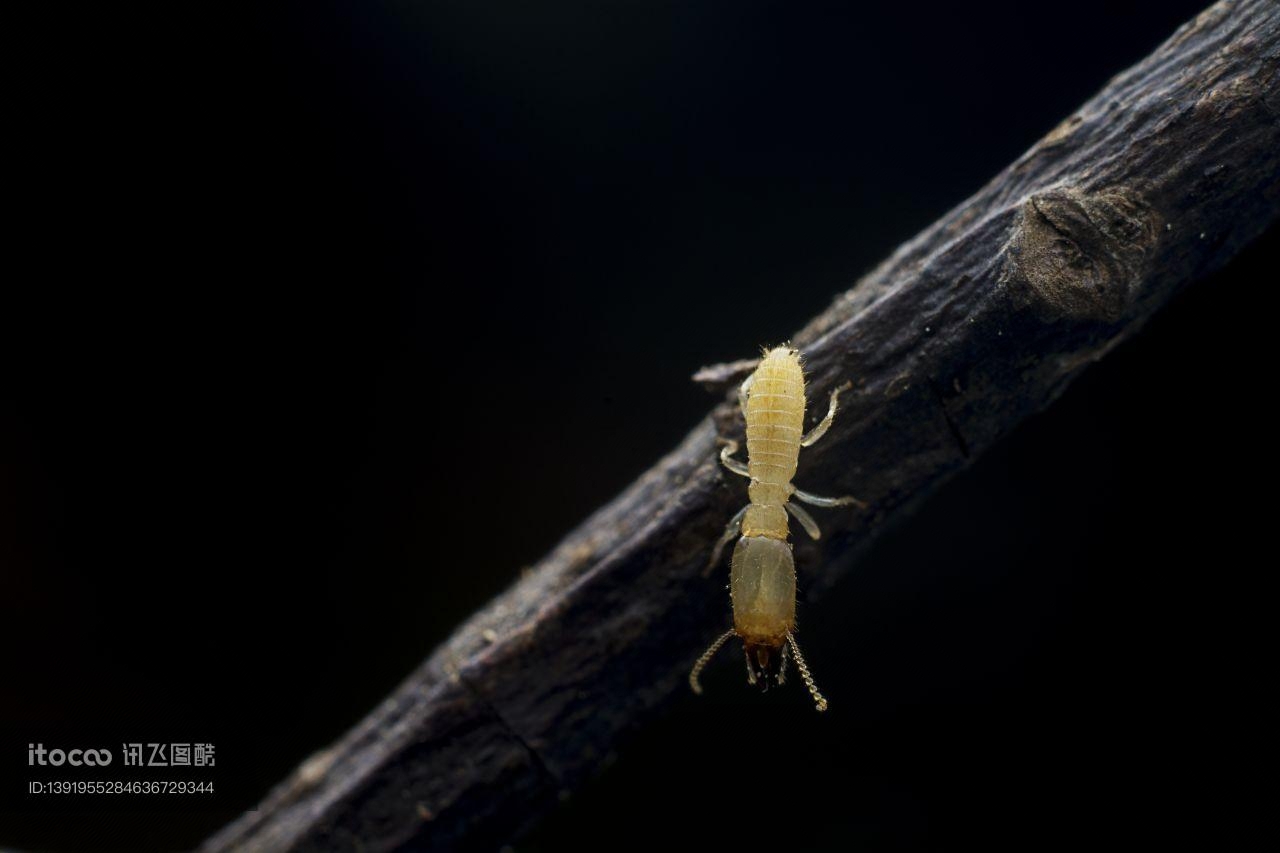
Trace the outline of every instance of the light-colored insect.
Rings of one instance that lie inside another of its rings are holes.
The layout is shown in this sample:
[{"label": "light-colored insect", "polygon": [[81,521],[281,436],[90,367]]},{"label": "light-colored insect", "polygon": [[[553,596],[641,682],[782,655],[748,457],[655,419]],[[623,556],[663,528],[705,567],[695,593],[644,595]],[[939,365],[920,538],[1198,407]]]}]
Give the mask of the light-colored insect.
[{"label": "light-colored insect", "polygon": [[828,498],[809,494],[792,486],[801,447],[813,446],[828,430],[836,413],[839,393],[849,387],[848,383],[832,391],[826,417],[807,434],[803,433],[805,406],[805,380],[799,352],[787,345],[768,350],[757,368],[739,387],[739,401],[746,420],[748,463],[732,458],[739,445],[727,440],[719,458],[728,470],[750,479],[750,503],[733,517],[714,549],[708,571],[718,563],[727,544],[740,535],[732,556],[730,589],[735,626],[715,640],[690,671],[690,684],[695,693],[701,693],[699,675],[711,658],[733,635],[743,639],[749,683],[767,690],[771,683],[784,684],[788,656],[793,655],[801,677],[821,712],[829,705],[817,688],[794,637],[796,606],[796,576],[789,538],[788,514],[795,518],[815,541],[821,535],[817,524],[805,510],[790,502],[791,498],[819,507],[865,505],[851,496]]}]

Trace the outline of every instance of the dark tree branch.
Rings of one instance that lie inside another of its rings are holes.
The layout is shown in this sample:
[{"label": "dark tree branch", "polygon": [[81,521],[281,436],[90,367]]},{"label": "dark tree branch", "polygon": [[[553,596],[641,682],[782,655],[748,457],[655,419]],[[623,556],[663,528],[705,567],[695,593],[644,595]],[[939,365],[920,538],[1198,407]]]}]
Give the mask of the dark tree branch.
[{"label": "dark tree branch", "polygon": [[[804,586],[831,582],[885,518],[909,506],[1027,416],[1049,404],[1079,372],[1133,333],[1179,288],[1227,262],[1280,211],[1280,6],[1273,0],[1220,2],[1183,27],[1151,56],[1122,74],[974,196],[899,250],[793,339],[806,353],[814,400],[845,378],[856,382],[829,436],[804,456],[800,483],[814,491],[857,494],[872,504],[871,512],[828,513],[822,521],[835,535],[797,559],[800,568],[823,566]],[[207,841],[204,850],[301,850],[496,847],[587,778],[620,735],[683,689],[691,661],[725,623],[723,579],[701,577],[709,547],[744,496],[716,465],[716,435],[741,433],[730,395],[677,449],[569,536],[521,580],[475,615],[356,728],[283,781],[260,806]],[[722,384],[733,368],[705,376]]]}]

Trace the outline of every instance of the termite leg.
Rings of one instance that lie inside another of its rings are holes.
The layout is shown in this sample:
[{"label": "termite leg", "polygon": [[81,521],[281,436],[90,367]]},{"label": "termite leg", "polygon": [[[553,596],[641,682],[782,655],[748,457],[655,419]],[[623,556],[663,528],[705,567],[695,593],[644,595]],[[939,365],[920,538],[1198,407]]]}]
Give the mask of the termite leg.
[{"label": "termite leg", "polygon": [[805,492],[796,488],[793,492],[794,498],[810,505],[827,508],[854,505],[862,509],[867,509],[867,504],[853,496],[845,496],[834,498],[824,497]]},{"label": "termite leg", "polygon": [[828,703],[818,689],[804,660],[797,643],[792,634],[788,633],[786,638],[795,657],[797,668],[816,705],[817,711],[822,712],[828,709]]},{"label": "termite leg", "polygon": [[701,695],[702,691],[699,679],[701,672],[710,660],[735,632],[731,629],[716,639],[697,661],[690,673],[689,680],[691,688],[695,694]]},{"label": "termite leg", "polygon": [[739,460],[732,458],[733,454],[737,452],[739,446],[737,442],[732,440],[724,440],[724,446],[721,451],[720,456],[720,460],[725,468],[734,473],[744,477],[750,477],[747,465]]},{"label": "termite leg", "polygon": [[738,395],[740,408],[745,415],[748,398],[750,390],[754,382],[755,376],[754,372],[747,377],[739,387]]},{"label": "termite leg", "polygon": [[807,435],[802,438],[800,447],[807,447],[811,446],[823,437],[830,427],[836,413],[838,397],[841,392],[851,387],[852,382],[847,382],[831,391],[828,413]]},{"label": "termite leg", "polygon": [[742,521],[748,507],[744,506],[729,522],[722,536],[715,546],[710,559],[703,573],[703,577],[707,577],[720,561],[725,547],[740,533]]},{"label": "termite leg", "polygon": [[754,670],[750,651],[744,644],[744,653],[746,657],[748,681],[748,686],[755,686],[757,683],[757,679]]},{"label": "termite leg", "polygon": [[786,507],[788,512],[797,520],[813,540],[819,540],[821,535],[820,529],[816,522],[808,512],[792,503],[787,503]]},{"label": "termite leg", "polygon": [[781,686],[785,685],[785,681],[788,658],[788,647],[784,645],[781,652],[781,659],[780,666],[777,678],[777,684]]}]

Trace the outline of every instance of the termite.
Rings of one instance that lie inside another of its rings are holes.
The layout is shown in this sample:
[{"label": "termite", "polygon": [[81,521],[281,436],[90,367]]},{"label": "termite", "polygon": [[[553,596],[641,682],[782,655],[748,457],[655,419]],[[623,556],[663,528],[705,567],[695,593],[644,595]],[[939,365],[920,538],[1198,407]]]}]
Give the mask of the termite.
[{"label": "termite", "polygon": [[749,684],[767,689],[771,684],[784,685],[788,655],[794,656],[798,671],[820,712],[828,709],[828,702],[818,690],[794,636],[796,621],[796,576],[789,536],[788,513],[816,540],[821,536],[816,521],[791,498],[818,507],[866,506],[852,496],[829,498],[807,493],[792,486],[801,447],[810,447],[826,434],[836,414],[839,394],[850,386],[848,382],[832,391],[826,416],[807,435],[803,431],[805,412],[805,379],[800,353],[788,345],[767,350],[757,368],[739,387],[739,405],[745,417],[748,459],[745,464],[734,457],[739,445],[726,439],[719,460],[731,472],[749,478],[749,503],[734,516],[712,552],[708,572],[717,565],[728,542],[739,536],[732,555],[730,587],[734,627],[716,639],[696,662],[689,677],[693,692],[701,694],[699,676],[708,662],[733,635],[743,639]]}]

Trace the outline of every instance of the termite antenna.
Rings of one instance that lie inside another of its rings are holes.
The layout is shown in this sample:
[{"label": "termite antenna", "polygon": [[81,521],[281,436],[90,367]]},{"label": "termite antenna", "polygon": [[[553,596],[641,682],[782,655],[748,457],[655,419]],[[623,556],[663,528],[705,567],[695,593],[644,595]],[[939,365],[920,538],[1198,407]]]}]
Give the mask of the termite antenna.
[{"label": "termite antenna", "polygon": [[731,629],[716,639],[697,661],[690,673],[689,680],[692,691],[701,696],[702,690],[699,680],[701,672],[709,661],[730,638],[735,635],[735,631]]},{"label": "termite antenna", "polygon": [[795,658],[797,670],[815,702],[817,711],[822,712],[828,709],[828,703],[818,689],[814,681],[793,635],[788,632],[787,637],[790,648]]}]

